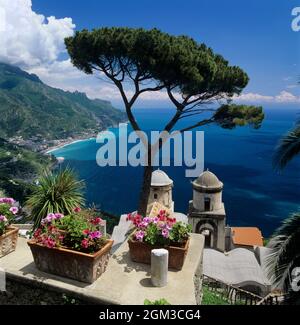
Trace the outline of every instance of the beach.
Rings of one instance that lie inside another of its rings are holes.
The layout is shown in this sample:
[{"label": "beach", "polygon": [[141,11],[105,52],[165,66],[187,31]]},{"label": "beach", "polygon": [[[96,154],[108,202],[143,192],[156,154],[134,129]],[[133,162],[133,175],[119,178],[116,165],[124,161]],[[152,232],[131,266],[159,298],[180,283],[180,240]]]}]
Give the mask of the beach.
[{"label": "beach", "polygon": [[64,142],[54,146],[49,147],[44,153],[46,154],[50,154],[59,149],[60,149],[64,148],[68,146],[76,143],[85,141],[94,139],[97,137],[90,137],[88,138],[84,138],[76,139],[65,141]]}]

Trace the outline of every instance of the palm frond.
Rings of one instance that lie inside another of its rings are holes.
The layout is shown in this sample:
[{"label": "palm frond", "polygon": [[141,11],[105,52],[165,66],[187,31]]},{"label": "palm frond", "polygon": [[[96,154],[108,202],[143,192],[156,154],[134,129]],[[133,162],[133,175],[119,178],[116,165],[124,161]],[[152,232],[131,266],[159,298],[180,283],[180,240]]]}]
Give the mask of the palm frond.
[{"label": "palm frond", "polygon": [[276,149],[273,159],[273,164],[274,168],[280,170],[284,168],[287,164],[289,162],[294,158],[300,153],[300,122],[298,121],[294,129],[287,133],[280,141]]},{"label": "palm frond", "polygon": [[295,214],[283,222],[282,226],[276,231],[273,238],[269,241],[268,247],[272,250],[266,260],[266,264],[268,276],[271,281],[275,285],[286,290],[288,290],[290,282],[290,277],[291,271],[295,266],[295,261],[299,258],[300,254],[300,214]]}]

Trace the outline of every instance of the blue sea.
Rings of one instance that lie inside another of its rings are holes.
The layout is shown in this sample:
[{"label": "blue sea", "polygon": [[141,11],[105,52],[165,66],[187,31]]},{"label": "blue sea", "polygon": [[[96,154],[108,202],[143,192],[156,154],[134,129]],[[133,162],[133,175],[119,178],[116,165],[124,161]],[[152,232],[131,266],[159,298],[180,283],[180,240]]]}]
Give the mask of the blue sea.
[{"label": "blue sea", "polygon": [[[299,158],[295,159],[283,172],[279,173],[272,168],[272,155],[280,137],[294,125],[299,113],[298,109],[281,109],[277,107],[272,109],[265,109],[266,116],[261,128],[257,130],[247,127],[240,127],[233,130],[227,130],[214,125],[206,126],[200,129],[205,135],[205,167],[217,175],[224,184],[223,198],[227,215],[227,224],[234,226],[258,226],[266,238],[280,225],[281,221],[300,208],[300,196],[299,185],[300,177]],[[127,213],[136,210],[142,178],[142,167],[99,167],[96,162],[96,154],[101,145],[92,139],[72,144],[51,153],[58,157],[65,157],[64,164],[73,168],[86,183],[86,199],[88,204],[94,204],[104,210],[117,214]],[[185,177],[186,167],[161,167],[174,181],[173,195],[175,203],[175,211],[186,213],[188,209],[188,203],[192,196],[191,179]],[[164,124],[168,121],[174,112],[170,109],[136,109],[134,113],[142,128],[148,131],[153,130],[160,130]],[[178,127],[187,126],[196,121],[196,116],[186,120],[182,120]],[[118,134],[118,128],[111,128],[110,131]]]}]

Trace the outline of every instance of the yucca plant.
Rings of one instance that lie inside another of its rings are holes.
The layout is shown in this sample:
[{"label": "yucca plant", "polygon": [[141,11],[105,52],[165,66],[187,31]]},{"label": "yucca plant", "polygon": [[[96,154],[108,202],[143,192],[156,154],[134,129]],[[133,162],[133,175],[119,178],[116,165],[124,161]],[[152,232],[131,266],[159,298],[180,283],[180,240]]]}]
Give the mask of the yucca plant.
[{"label": "yucca plant", "polygon": [[295,268],[300,266],[300,213],[296,213],[284,221],[282,225],[275,233],[268,245],[271,250],[271,252],[267,258],[267,269],[269,278],[275,287],[282,289],[287,293],[289,293],[288,297],[291,304],[291,301],[300,303],[300,292],[293,291],[292,284],[292,273]]},{"label": "yucca plant", "polygon": [[82,192],[84,185],[83,181],[79,181],[72,170],[68,168],[55,172],[46,171],[39,179],[37,187],[35,188],[33,193],[28,199],[26,203],[27,207],[31,210],[31,215],[34,222],[34,229],[37,229],[40,225],[42,219],[46,217],[50,213],[61,213],[65,215],[72,213],[75,208],[83,205],[84,199]]}]

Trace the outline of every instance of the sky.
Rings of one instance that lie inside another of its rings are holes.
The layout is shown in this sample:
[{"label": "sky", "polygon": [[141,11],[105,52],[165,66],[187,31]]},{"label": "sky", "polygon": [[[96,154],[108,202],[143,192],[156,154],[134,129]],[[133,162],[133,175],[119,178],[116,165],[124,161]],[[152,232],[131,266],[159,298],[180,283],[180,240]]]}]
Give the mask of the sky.
[{"label": "sky", "polygon": [[[291,26],[293,20],[292,9],[300,6],[300,0],[193,0],[150,0],[116,0],[112,1],[90,0],[0,0],[0,61],[17,65],[31,73],[36,73],[46,84],[67,90],[86,92],[90,98],[100,98],[112,101],[114,105],[121,107],[122,103],[117,89],[111,84],[104,82],[93,76],[87,76],[72,66],[64,46],[64,38],[73,35],[75,30],[88,29],[107,26],[122,26],[150,28],[158,28],[165,32],[176,35],[186,34],[199,42],[204,42],[216,52],[222,55],[233,65],[238,65],[248,73],[251,81],[237,101],[272,106],[290,105],[297,108],[300,102],[300,88],[297,84],[300,74],[299,46],[300,32],[293,31]],[[137,104],[141,107],[154,107],[171,106],[165,93],[154,94],[145,94]]]}]

